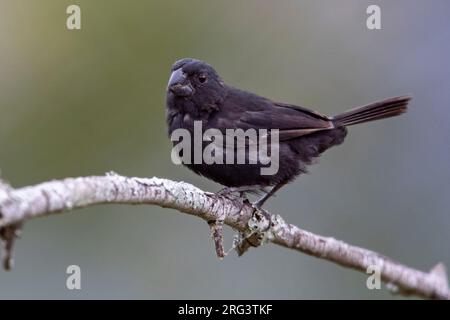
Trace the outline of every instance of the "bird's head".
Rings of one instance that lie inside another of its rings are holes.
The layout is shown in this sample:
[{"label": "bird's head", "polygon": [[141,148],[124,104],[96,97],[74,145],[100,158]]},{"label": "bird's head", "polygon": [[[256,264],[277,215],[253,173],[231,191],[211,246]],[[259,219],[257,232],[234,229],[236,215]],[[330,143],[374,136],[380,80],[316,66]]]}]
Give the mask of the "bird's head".
[{"label": "bird's head", "polygon": [[215,104],[222,99],[226,91],[224,83],[212,66],[202,61],[189,58],[185,58],[175,62],[172,67],[170,77],[167,88],[167,96],[176,100],[188,101],[200,108],[206,106]]}]

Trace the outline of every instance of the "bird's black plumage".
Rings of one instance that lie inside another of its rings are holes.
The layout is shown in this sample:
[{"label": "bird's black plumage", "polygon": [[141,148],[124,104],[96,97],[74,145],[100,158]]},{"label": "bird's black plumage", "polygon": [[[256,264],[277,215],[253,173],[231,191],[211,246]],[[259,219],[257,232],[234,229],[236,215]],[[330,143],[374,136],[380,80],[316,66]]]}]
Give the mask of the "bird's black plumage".
[{"label": "bird's black plumage", "polygon": [[227,129],[279,129],[279,171],[273,175],[261,175],[260,169],[263,164],[186,164],[190,169],[199,174],[228,187],[241,188],[251,187],[256,188],[274,187],[268,195],[259,202],[259,206],[279,188],[300,174],[306,172],[306,167],[330,147],[341,144],[347,134],[346,126],[398,115],[404,112],[410,97],[396,97],[351,110],[334,117],[329,117],[308,109],[289,104],[276,102],[249,92],[241,90],[225,84],[215,70],[205,62],[193,59],[181,59],[172,66],[172,75],[167,89],[166,106],[166,117],[169,135],[176,129],[183,128],[193,133],[194,121],[202,121],[203,130],[214,128],[223,132]]}]

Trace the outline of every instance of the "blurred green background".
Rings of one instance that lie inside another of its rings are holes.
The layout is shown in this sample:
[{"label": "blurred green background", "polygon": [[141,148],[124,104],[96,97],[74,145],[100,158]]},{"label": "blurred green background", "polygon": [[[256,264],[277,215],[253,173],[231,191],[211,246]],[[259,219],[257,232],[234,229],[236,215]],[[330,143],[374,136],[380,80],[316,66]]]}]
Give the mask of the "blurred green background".
[{"label": "blurred green background", "polygon": [[[404,117],[353,127],[344,145],[329,150],[311,171],[284,189],[267,204],[267,209],[306,229],[378,251],[416,268],[427,270],[441,260],[450,267],[450,111],[450,26],[448,1],[311,1],[123,1],[1,0],[0,5],[0,164],[3,178],[18,187],[56,178],[102,174],[111,170],[130,176],[156,176],[187,181],[207,190],[217,191],[220,187],[170,162],[170,142],[166,135],[164,97],[171,64],[181,57],[194,57],[211,63],[228,83],[274,99],[306,106],[327,114],[336,114],[348,108],[391,96],[412,93],[414,97],[409,113]],[[11,272],[0,272],[0,298],[194,298],[365,298],[370,299],[393,298],[386,290],[367,290],[365,275],[301,254],[272,245],[252,250],[241,258],[233,254],[220,262],[216,257],[206,224],[200,220],[159,207],[106,205],[80,210],[73,213],[28,221],[16,249],[16,268]],[[66,7],[71,4],[81,5],[83,29],[74,32],[66,29]],[[382,12],[382,30],[371,31],[366,28],[366,9],[369,4],[380,4]],[[65,286],[67,265],[79,264],[82,274],[82,290],[68,291]],[[227,246],[231,246],[232,232],[226,231]]]}]

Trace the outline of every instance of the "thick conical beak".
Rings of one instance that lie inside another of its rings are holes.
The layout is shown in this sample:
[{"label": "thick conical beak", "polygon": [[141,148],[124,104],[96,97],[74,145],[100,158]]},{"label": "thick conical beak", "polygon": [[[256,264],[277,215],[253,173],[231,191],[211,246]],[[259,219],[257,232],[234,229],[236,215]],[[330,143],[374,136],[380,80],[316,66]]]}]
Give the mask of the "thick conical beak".
[{"label": "thick conical beak", "polygon": [[180,68],[171,73],[168,85],[168,89],[176,95],[182,97],[186,97],[192,95],[194,91],[186,75],[182,70],[182,68]]}]

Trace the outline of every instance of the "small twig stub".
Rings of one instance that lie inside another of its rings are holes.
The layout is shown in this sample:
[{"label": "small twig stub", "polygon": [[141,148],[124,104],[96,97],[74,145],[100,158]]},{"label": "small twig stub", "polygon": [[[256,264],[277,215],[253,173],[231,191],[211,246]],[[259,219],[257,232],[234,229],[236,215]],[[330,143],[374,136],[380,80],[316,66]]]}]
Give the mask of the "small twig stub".
[{"label": "small twig stub", "polygon": [[2,245],[2,265],[5,270],[11,270],[14,265],[14,245],[16,238],[18,238],[22,229],[22,223],[17,223],[17,224],[6,226],[0,228],[0,238]]},{"label": "small twig stub", "polygon": [[210,228],[211,234],[211,236],[214,242],[216,253],[218,258],[222,259],[226,256],[225,255],[223,244],[223,221],[218,220],[214,221],[209,221],[208,224]]}]

